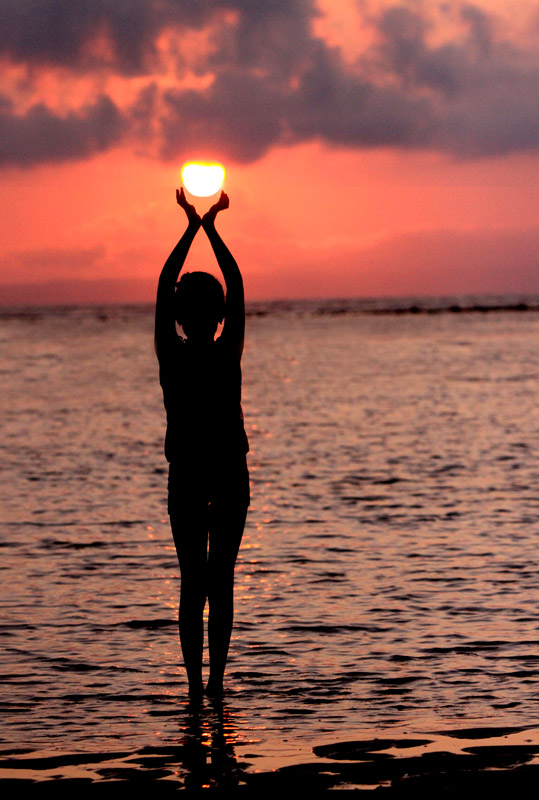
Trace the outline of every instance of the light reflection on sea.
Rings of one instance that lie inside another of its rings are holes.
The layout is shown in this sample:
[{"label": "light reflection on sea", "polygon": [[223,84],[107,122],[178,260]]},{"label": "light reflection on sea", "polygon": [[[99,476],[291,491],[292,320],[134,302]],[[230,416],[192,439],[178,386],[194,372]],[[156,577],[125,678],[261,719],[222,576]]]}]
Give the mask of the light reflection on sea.
[{"label": "light reflection on sea", "polygon": [[[538,624],[537,486],[539,314],[529,313],[371,315],[319,313],[297,306],[289,310],[272,307],[250,317],[244,361],[244,408],[251,446],[252,504],[237,569],[235,626],[228,670],[227,715],[222,733],[238,753],[283,764],[314,745],[391,728],[416,731],[475,725],[535,725],[537,720]],[[2,588],[3,747],[65,751],[128,750],[181,741],[190,728],[177,634],[178,567],[166,517],[166,464],[162,451],[164,415],[153,350],[151,310],[110,309],[100,315],[88,310],[0,320],[1,368],[4,386]],[[207,719],[194,738],[208,742],[217,734]]]}]

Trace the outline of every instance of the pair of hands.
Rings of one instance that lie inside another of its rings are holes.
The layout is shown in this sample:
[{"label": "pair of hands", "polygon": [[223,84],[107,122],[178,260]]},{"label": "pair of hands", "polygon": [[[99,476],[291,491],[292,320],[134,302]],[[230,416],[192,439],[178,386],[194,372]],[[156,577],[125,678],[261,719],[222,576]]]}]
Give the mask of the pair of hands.
[{"label": "pair of hands", "polygon": [[201,219],[194,206],[187,201],[183,186],[180,190],[176,190],[176,196],[177,202],[184,210],[187,216],[189,224],[201,225],[205,227],[208,225],[213,225],[218,212],[229,207],[229,199],[223,190],[218,200]]}]

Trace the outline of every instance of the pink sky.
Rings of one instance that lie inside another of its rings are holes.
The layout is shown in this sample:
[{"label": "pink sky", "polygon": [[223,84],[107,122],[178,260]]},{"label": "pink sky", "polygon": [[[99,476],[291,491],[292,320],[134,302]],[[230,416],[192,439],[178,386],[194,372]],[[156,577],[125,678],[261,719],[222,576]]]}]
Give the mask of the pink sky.
[{"label": "pink sky", "polygon": [[[204,156],[225,163],[231,207],[217,222],[243,270],[248,298],[537,292],[539,124],[537,107],[539,4],[529,3],[515,15],[504,1],[458,4],[449,11],[427,1],[400,5],[389,1],[331,4],[295,0],[272,12],[239,0],[211,4],[213,11],[194,13],[192,4],[133,2],[133,19],[116,20],[114,4],[97,19],[96,5],[55,0],[47,6],[37,5],[29,27],[23,10],[0,10],[2,73],[0,125],[3,213],[1,217],[0,300],[2,304],[153,300],[159,269],[184,228],[184,219],[174,197],[183,160]],[[200,234],[185,268],[216,270],[209,247]],[[69,41],[54,27],[53,6],[71,23]]]}]

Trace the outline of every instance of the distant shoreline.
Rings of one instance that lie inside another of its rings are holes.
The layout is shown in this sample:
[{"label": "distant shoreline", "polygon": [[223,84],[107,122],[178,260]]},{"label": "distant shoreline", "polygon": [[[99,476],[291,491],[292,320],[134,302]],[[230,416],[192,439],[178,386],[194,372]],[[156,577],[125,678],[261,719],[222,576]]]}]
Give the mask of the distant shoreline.
[{"label": "distant shoreline", "polygon": [[[434,296],[391,298],[333,298],[313,300],[273,300],[248,302],[246,312],[248,317],[260,317],[289,314],[317,316],[360,315],[423,315],[446,314],[526,313],[539,311],[539,295],[519,295],[473,295],[438,297]],[[138,316],[153,313],[154,303],[100,304],[64,304],[40,306],[32,305],[0,306],[0,319],[29,319],[36,320],[43,317],[56,317],[60,315],[93,317],[105,321],[118,314]]]}]

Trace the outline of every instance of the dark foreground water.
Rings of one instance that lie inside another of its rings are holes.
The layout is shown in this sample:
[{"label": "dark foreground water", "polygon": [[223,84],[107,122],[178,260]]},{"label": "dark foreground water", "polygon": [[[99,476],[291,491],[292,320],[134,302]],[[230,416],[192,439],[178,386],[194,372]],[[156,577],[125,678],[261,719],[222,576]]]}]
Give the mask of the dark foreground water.
[{"label": "dark foreground water", "polygon": [[[445,303],[416,303],[412,313],[365,313],[399,309],[399,304],[275,304],[251,309],[244,360],[244,408],[251,449],[252,504],[237,568],[236,613],[224,709],[205,706],[200,716],[189,711],[177,635],[178,567],[166,516],[166,464],[162,451],[164,416],[152,340],[151,308],[80,309],[0,316],[3,401],[2,488],[2,712],[0,777],[83,777],[101,780],[135,775],[204,786],[297,763],[361,760],[375,737],[385,739],[385,758],[459,749],[478,737],[507,735],[509,743],[538,748],[539,654],[538,441],[539,313],[530,310],[423,313]],[[338,749],[337,744],[353,740],[356,751]],[[474,304],[508,304],[482,298]]]}]

